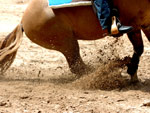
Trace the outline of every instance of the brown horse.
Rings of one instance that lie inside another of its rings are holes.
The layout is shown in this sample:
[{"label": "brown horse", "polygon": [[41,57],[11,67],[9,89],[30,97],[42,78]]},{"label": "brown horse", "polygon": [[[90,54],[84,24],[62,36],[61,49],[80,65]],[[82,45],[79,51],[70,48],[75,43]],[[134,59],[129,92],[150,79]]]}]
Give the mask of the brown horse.
[{"label": "brown horse", "polygon": [[[12,33],[9,34],[2,44],[0,52],[0,61],[6,60],[6,57],[12,54],[12,57],[14,57],[18,47],[19,47],[19,43],[21,38],[22,32],[24,31],[28,38],[35,43],[45,48],[59,51],[65,56],[70,68],[73,73],[78,73],[86,67],[80,56],[79,51],[79,46],[77,40],[94,40],[98,39],[103,38],[102,34],[102,30],[100,26],[97,18],[94,13],[91,5],[61,8],[56,8],[54,9],[48,6],[48,0],[32,0],[26,10],[24,14],[21,22]],[[140,57],[143,52],[143,43],[141,34],[141,30],[143,30],[149,40],[150,40],[150,1],[148,0],[114,0],[114,6],[117,7],[120,13],[120,19],[122,23],[126,25],[130,25],[134,27],[134,30],[128,34],[129,39],[131,42],[135,51],[132,58],[130,63],[128,66],[128,72],[131,76],[131,82],[137,82],[138,80],[137,75],[137,71]],[[82,1],[80,0],[73,0],[76,1]],[[86,0],[81,0],[84,1]]]}]

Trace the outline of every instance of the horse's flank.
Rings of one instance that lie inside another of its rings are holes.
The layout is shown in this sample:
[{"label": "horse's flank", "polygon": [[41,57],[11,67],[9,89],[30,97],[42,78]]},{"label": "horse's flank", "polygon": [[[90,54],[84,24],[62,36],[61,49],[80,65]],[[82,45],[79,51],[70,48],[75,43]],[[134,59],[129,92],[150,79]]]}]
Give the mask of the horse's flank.
[{"label": "horse's flank", "polygon": [[[42,4],[46,4],[47,0],[43,0],[43,1],[39,0],[37,0],[41,2],[38,2],[34,0],[33,0],[25,12],[22,21],[24,30],[28,37],[33,37],[33,35],[36,35],[36,40],[33,40],[34,38],[31,39],[33,42],[38,43],[37,40],[38,37],[41,39],[41,37],[45,37],[46,39],[43,40],[50,39],[48,40],[58,41],[59,39],[62,40],[62,37],[72,37],[77,39],[92,40],[98,39],[103,37],[102,36],[101,32],[102,30],[99,23],[97,18],[93,11],[92,6],[80,6],[63,8],[55,9],[50,8],[48,5],[44,5]],[[32,33],[35,31],[37,33]],[[56,40],[54,38],[54,37],[58,39]],[[39,37],[41,35],[43,36]],[[31,11],[32,9],[32,13]]]}]

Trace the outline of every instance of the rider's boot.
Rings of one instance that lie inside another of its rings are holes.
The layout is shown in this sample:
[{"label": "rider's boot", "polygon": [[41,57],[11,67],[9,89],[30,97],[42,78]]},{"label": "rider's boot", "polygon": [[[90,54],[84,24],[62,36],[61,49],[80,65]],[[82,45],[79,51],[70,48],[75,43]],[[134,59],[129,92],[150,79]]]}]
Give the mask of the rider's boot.
[{"label": "rider's boot", "polygon": [[133,30],[133,27],[131,26],[126,26],[122,25],[118,18],[117,19],[114,15],[112,18],[112,23],[110,31],[110,35],[114,35],[127,33]]}]

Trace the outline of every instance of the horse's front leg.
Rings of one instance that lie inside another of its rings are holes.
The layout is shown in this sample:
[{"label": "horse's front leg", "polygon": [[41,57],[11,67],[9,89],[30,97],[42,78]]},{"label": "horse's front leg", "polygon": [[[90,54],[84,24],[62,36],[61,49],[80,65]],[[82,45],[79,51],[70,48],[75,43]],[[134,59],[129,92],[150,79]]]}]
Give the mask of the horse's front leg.
[{"label": "horse's front leg", "polygon": [[131,78],[131,82],[134,83],[138,82],[139,81],[137,75],[138,65],[140,60],[140,56],[142,55],[144,49],[142,48],[144,48],[143,43],[141,32],[141,30],[135,30],[132,32],[128,33],[129,40],[130,40],[132,44],[134,49],[134,53],[131,60],[130,64],[128,64],[128,69],[127,71],[129,75],[130,73]]}]

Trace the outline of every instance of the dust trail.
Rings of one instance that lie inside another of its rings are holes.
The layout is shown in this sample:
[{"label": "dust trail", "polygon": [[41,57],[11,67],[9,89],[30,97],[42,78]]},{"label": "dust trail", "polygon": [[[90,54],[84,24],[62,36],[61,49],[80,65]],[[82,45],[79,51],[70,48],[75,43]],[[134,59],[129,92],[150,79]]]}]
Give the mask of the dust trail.
[{"label": "dust trail", "polygon": [[98,46],[99,50],[98,56],[100,65],[97,67],[96,65],[96,71],[95,71],[92,73],[84,76],[75,81],[71,84],[69,84],[72,88],[92,90],[95,89],[108,90],[112,90],[117,88],[121,88],[125,86],[126,86],[126,78],[122,77],[121,75],[122,71],[124,71],[126,67],[126,65],[130,62],[131,58],[124,56],[128,55],[128,51],[124,49],[124,46],[126,46],[124,42],[124,39],[118,39],[116,40],[112,38],[112,39],[108,37],[108,39],[104,40],[105,45],[101,46],[103,47],[99,47]]},{"label": "dust trail", "polygon": [[126,83],[125,80],[126,79],[121,76],[121,73],[126,64],[129,63],[130,59],[131,58],[125,58],[124,60],[112,61],[110,61],[106,64],[102,65],[94,72],[92,74],[86,75],[75,81],[69,86],[74,87],[80,89],[95,89],[110,90],[123,87]]}]

